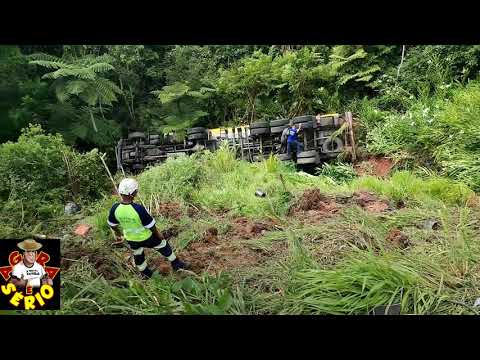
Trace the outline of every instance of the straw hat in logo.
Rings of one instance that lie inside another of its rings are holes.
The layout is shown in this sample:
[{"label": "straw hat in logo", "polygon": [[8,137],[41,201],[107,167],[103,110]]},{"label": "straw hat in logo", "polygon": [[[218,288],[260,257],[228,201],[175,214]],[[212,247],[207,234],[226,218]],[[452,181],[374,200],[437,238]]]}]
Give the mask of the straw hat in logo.
[{"label": "straw hat in logo", "polygon": [[21,249],[25,251],[36,251],[42,248],[42,244],[39,243],[32,239],[27,239],[17,244],[17,246]]}]

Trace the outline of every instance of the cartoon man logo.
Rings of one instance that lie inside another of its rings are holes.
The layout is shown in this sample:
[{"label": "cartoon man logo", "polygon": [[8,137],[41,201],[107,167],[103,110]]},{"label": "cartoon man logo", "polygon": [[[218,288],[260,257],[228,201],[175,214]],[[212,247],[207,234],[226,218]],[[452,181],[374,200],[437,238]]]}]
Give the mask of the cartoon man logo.
[{"label": "cartoon man logo", "polygon": [[49,277],[43,266],[36,262],[37,256],[37,252],[43,245],[32,239],[27,239],[17,244],[17,245],[23,252],[22,260],[14,266],[11,275],[11,281],[16,287],[23,288],[38,288],[45,284],[52,286],[54,282]]}]

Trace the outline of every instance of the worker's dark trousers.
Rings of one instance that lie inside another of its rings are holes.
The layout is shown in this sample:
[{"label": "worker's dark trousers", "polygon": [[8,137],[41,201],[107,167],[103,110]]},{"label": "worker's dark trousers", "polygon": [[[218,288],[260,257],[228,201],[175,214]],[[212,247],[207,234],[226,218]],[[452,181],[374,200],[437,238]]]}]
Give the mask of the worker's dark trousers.
[{"label": "worker's dark trousers", "polygon": [[152,277],[152,271],[147,265],[144,252],[144,248],[151,248],[156,250],[164,256],[171,262],[175,261],[177,258],[171,247],[166,240],[160,240],[153,235],[148,239],[140,242],[132,241],[127,241],[134,254],[134,261],[139,271],[143,274],[148,277]]},{"label": "worker's dark trousers", "polygon": [[298,140],[294,140],[290,142],[287,142],[287,154],[290,155],[292,151],[292,147],[294,147],[296,150],[297,156],[302,150],[303,152],[303,144],[301,144]]}]

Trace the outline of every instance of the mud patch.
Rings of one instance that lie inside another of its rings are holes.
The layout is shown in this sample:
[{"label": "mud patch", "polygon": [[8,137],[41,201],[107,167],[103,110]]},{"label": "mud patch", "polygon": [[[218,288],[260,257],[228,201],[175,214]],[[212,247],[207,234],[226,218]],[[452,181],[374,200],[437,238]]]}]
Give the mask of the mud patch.
[{"label": "mud patch", "polygon": [[218,243],[218,231],[216,228],[212,227],[209,227],[204,233],[202,237],[202,241],[205,243],[211,244]]},{"label": "mud patch", "polygon": [[174,226],[167,229],[165,229],[159,232],[160,233],[160,237],[163,241],[163,239],[167,240],[178,235],[179,234],[179,230],[177,226]]},{"label": "mud patch", "polygon": [[204,271],[213,274],[217,274],[222,271],[238,268],[252,267],[260,263],[261,259],[267,256],[260,251],[256,251],[246,247],[237,241],[230,241],[227,239],[221,239],[218,244],[212,243],[207,243],[200,241],[190,243],[187,249],[182,250],[179,254],[180,258],[190,263],[192,272],[200,273]]},{"label": "mud patch", "polygon": [[405,249],[411,246],[411,243],[407,235],[402,232],[398,229],[391,229],[386,238],[387,242],[394,247],[402,249]]},{"label": "mud patch", "polygon": [[164,202],[166,203],[161,203],[156,206],[154,210],[156,214],[160,215],[167,218],[178,220],[183,216],[183,212],[181,207],[180,204],[173,202]]},{"label": "mud patch", "polygon": [[259,221],[253,221],[247,218],[241,217],[234,220],[230,232],[230,236],[235,238],[246,239],[250,239],[259,236],[263,234],[267,231],[274,229],[276,225],[278,225],[275,221],[271,220]]},{"label": "mud patch", "polygon": [[74,249],[70,249],[62,253],[61,263],[61,267],[62,271],[67,271],[74,262],[73,260],[79,260],[85,257],[87,258],[89,263],[93,266],[97,273],[98,274],[103,276],[107,280],[113,280],[119,277],[119,272],[112,263],[107,255],[101,252],[99,252],[97,248],[96,250],[80,247]]},{"label": "mud patch", "polygon": [[363,175],[368,175],[381,177],[385,177],[389,175],[394,165],[393,161],[387,158],[371,158],[356,165],[354,167],[358,175],[362,176]]},{"label": "mud patch", "polygon": [[264,251],[247,247],[243,242],[244,240],[259,237],[267,231],[275,229],[278,225],[274,220],[266,219],[255,221],[243,217],[233,219],[229,231],[225,234],[220,236],[216,227],[211,227],[205,230],[200,241],[191,242],[186,249],[179,251],[179,257],[183,260],[189,262],[191,266],[191,270],[197,273],[206,272],[212,274],[217,274],[222,271],[226,271],[234,269],[247,268],[258,265],[269,257],[269,253]]},{"label": "mud patch", "polygon": [[383,212],[390,209],[390,205],[388,201],[384,199],[380,199],[373,193],[364,191],[360,191],[354,193],[352,198],[355,203],[367,211],[377,213]]},{"label": "mud patch", "polygon": [[162,274],[164,275],[168,275],[168,274],[173,272],[172,268],[168,260],[160,256],[157,256],[147,262],[152,271],[157,271]]},{"label": "mud patch", "polygon": [[198,218],[201,213],[201,211],[197,208],[193,206],[189,206],[187,209],[187,213],[188,217],[193,218]]},{"label": "mud patch", "polygon": [[307,189],[302,195],[289,209],[289,214],[302,219],[306,222],[313,223],[321,222],[328,216],[334,215],[340,211],[341,205],[337,203],[335,199],[325,195],[320,192],[319,189]]}]

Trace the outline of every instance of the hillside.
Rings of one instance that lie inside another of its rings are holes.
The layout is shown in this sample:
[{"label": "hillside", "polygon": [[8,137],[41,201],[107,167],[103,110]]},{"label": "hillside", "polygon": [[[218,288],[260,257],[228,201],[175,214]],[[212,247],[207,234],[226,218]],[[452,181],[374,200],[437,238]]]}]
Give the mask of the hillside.
[{"label": "hillside", "polygon": [[[478,314],[480,308],[473,306],[480,292],[480,199],[480,85],[479,45],[370,46],[366,45],[243,46],[63,45],[55,46],[0,46],[0,199],[0,238],[23,238],[39,233],[61,238],[61,309],[47,314],[369,314],[379,307],[392,305],[403,314]],[[183,134],[188,127],[237,126],[263,120],[350,111],[354,114],[358,160],[353,164],[343,155],[306,173],[273,156],[254,164],[238,159],[225,143],[215,152],[203,151],[189,157],[172,159],[134,175],[140,185],[138,201],[151,212],[163,237],[168,239],[179,256],[192,264],[191,272],[172,273],[166,260],[155,251],[146,250],[147,262],[160,273],[150,280],[141,279],[133,263],[132,253],[125,245],[113,246],[114,236],[107,223],[108,211],[119,198],[101,159],[105,158],[117,186],[124,175],[116,171],[114,148],[120,138],[135,130]],[[74,214],[65,214],[65,205],[73,201],[81,208]],[[89,229],[84,236],[74,233],[80,224]],[[257,197],[257,189],[267,195]]]}]

